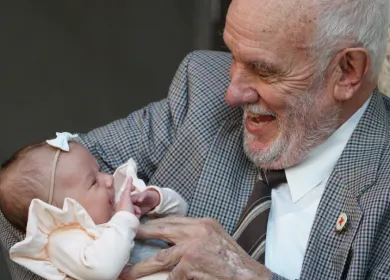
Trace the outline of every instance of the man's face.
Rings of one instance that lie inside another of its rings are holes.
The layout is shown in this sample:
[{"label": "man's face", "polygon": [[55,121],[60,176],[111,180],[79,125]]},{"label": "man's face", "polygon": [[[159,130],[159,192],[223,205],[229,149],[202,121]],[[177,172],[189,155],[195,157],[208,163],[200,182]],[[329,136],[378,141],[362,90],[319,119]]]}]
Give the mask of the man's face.
[{"label": "man's face", "polygon": [[339,125],[338,115],[339,111],[333,98],[331,87],[323,84],[316,74],[316,64],[310,56],[309,47],[313,36],[315,17],[311,11],[312,7],[302,7],[301,1],[295,0],[287,1],[277,0],[273,1],[259,0],[233,0],[228,12],[224,34],[225,43],[231,51],[234,59],[230,70],[231,82],[226,94],[226,100],[231,105],[244,107],[244,147],[247,154],[254,163],[264,168],[275,169],[285,168],[299,163],[310,150],[325,140]]}]

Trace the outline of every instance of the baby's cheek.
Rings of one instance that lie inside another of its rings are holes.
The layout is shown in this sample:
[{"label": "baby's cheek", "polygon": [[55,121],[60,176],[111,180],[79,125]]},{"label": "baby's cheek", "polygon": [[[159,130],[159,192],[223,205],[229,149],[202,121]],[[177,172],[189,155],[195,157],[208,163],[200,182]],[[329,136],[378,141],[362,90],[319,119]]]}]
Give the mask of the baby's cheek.
[{"label": "baby's cheek", "polygon": [[92,211],[88,211],[88,212],[90,215],[95,224],[102,224],[107,222],[111,219],[112,213],[111,209],[109,210],[105,205],[99,204],[97,201]]},{"label": "baby's cheek", "polygon": [[101,211],[98,213],[97,214],[94,220],[94,221],[96,224],[100,224],[107,223],[111,218],[111,213],[107,213],[107,211],[103,212]]}]

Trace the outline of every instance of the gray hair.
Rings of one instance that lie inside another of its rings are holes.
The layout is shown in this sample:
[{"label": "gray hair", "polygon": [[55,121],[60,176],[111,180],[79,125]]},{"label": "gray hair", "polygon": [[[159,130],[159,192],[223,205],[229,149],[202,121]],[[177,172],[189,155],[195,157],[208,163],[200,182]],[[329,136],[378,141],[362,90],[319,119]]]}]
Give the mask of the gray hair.
[{"label": "gray hair", "polygon": [[387,30],[389,25],[389,0],[317,0],[318,13],[317,14],[317,29],[312,49],[316,57],[320,62],[319,68],[320,73],[323,73],[336,53],[346,47],[346,43],[348,43],[347,47],[363,47],[369,52],[371,59],[371,78],[376,80],[379,76],[386,51]]}]

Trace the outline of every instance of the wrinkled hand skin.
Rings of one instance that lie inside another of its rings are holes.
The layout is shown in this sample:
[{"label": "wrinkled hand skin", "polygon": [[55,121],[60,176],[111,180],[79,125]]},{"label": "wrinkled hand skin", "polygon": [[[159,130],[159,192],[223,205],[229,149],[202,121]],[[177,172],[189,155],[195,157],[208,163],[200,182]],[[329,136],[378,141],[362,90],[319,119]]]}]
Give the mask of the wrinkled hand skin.
[{"label": "wrinkled hand skin", "polygon": [[141,226],[137,237],[142,239],[155,238],[163,240],[175,245],[167,250],[162,250],[155,256],[135,265],[131,266],[127,272],[121,275],[121,279],[133,279],[162,270],[172,269],[168,279],[172,280],[193,279],[238,279],[247,280],[251,279],[262,280],[271,279],[272,274],[268,269],[251,258],[231,237],[216,220],[205,218],[200,219],[180,217],[167,217],[160,219],[152,220]]}]

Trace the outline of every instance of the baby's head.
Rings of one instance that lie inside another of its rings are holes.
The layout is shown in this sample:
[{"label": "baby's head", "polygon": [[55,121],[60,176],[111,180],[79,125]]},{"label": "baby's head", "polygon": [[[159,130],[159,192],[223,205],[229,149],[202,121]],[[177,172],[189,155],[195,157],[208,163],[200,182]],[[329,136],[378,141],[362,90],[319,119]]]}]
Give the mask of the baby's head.
[{"label": "baby's head", "polygon": [[[75,142],[69,142],[70,152],[62,151],[44,142],[27,146],[18,151],[7,161],[3,164],[0,170],[0,208],[7,220],[18,229],[25,232],[27,223],[28,211],[31,201],[36,198],[62,209],[65,197],[73,198],[84,207],[96,224],[107,223],[115,211],[114,199],[115,195],[113,180],[112,176],[101,172],[95,159],[84,146]],[[53,175],[53,192],[50,196],[52,175]],[[58,158],[55,157],[58,152]]]}]

